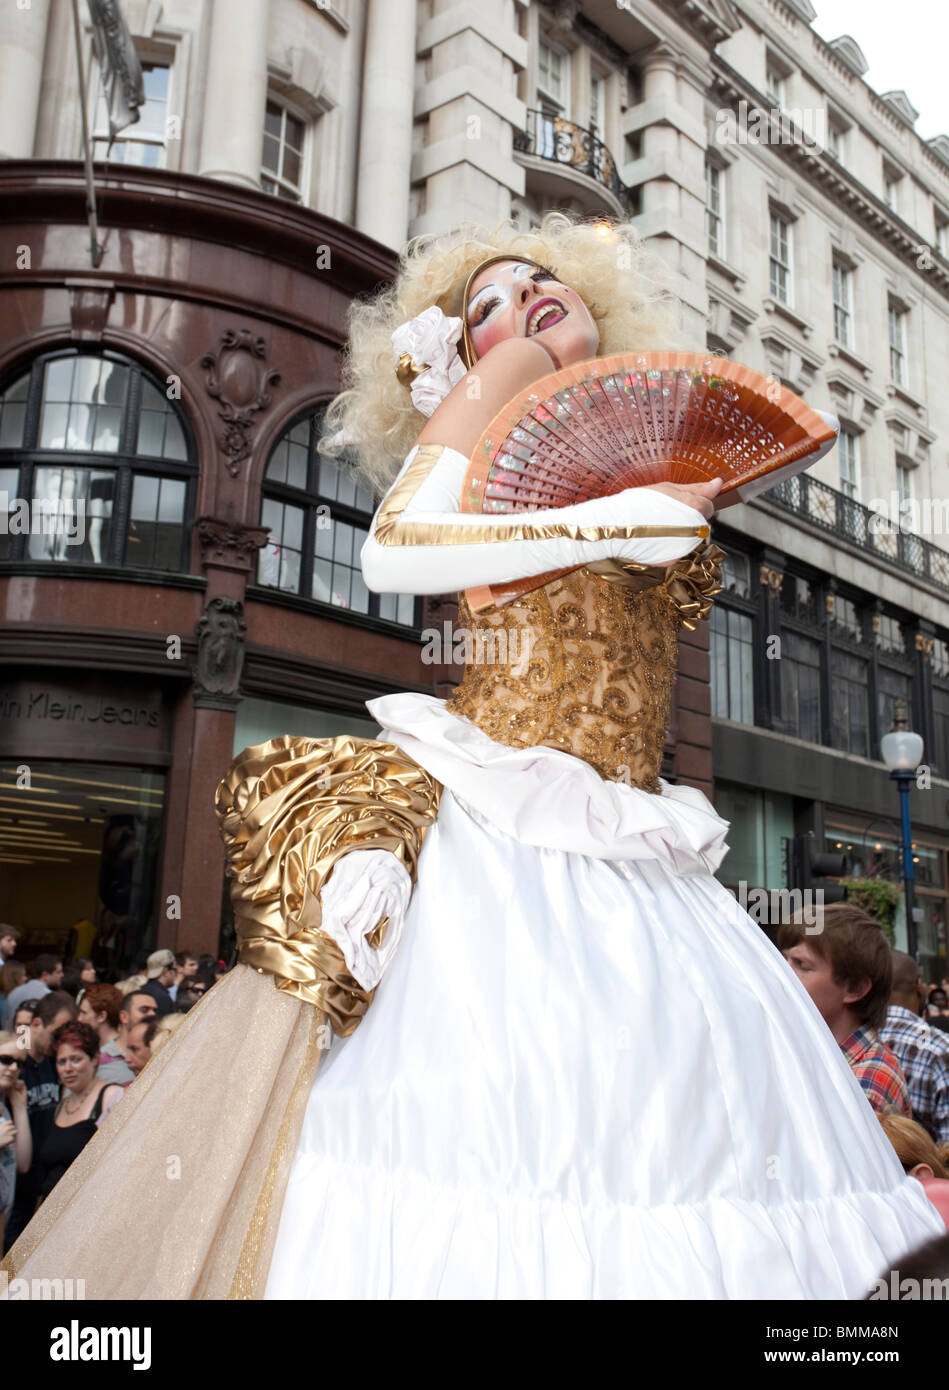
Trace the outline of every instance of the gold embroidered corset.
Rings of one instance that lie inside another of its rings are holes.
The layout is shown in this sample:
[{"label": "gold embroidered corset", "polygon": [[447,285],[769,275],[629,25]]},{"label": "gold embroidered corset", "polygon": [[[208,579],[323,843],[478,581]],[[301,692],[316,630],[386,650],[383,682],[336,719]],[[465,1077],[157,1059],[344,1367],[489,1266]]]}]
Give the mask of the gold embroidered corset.
[{"label": "gold embroidered corset", "polygon": [[[459,621],[466,672],[447,705],[452,712],[468,717],[489,737],[510,747],[550,746],[586,760],[602,777],[657,792],[681,627],[693,628],[706,615],[719,588],[721,551],[709,542],[664,572],[608,564],[574,572],[505,606],[472,613],[464,595],[459,595]],[[459,655],[459,633],[454,646]]]}]

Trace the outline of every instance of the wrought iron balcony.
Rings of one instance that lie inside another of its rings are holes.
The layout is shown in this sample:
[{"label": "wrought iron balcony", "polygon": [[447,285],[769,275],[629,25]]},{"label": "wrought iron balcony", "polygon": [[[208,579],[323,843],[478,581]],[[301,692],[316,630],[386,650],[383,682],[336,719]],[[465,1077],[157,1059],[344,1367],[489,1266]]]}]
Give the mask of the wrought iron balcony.
[{"label": "wrought iron balcony", "polygon": [[514,150],[570,167],[593,179],[626,204],[631,191],[619,176],[615,162],[606,145],[593,133],[561,117],[532,109],[527,112],[527,129],[514,135]]},{"label": "wrought iron balcony", "polygon": [[900,529],[895,523],[835,489],[803,473],[778,485],[762,494],[763,498],[789,510],[811,523],[846,540],[886,562],[949,591],[949,552],[919,536]]}]

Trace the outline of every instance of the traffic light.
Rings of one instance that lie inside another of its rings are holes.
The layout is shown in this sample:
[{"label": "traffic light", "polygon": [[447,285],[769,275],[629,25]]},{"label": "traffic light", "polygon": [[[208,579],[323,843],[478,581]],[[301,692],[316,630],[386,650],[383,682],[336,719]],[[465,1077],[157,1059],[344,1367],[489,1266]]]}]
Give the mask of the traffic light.
[{"label": "traffic light", "polygon": [[847,887],[827,881],[847,874],[848,868],[847,855],[841,851],[817,852],[816,839],[812,831],[805,834],[795,836],[793,850],[794,865],[795,869],[793,887],[811,891],[822,890],[824,906],[845,900],[847,896]]}]

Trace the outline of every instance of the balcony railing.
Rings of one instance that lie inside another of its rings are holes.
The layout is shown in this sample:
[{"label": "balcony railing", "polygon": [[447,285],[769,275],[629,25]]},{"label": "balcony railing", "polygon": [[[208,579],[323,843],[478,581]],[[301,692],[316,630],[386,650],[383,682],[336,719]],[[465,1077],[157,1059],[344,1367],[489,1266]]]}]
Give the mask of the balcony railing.
[{"label": "balcony railing", "polygon": [[527,112],[527,129],[514,135],[514,150],[570,167],[590,177],[607,189],[625,204],[631,191],[619,176],[615,162],[606,145],[593,133],[564,118],[533,109]]},{"label": "balcony railing", "polygon": [[827,485],[803,473],[779,484],[763,494],[763,498],[789,510],[813,524],[846,540],[881,559],[949,591],[949,552],[921,537],[901,530],[891,521]]}]

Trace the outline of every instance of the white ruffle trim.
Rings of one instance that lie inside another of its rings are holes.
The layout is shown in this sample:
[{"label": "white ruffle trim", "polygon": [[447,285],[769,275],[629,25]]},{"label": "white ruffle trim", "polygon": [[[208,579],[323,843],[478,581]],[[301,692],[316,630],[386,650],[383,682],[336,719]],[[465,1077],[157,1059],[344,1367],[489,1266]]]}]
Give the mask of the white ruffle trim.
[{"label": "white ruffle trim", "polygon": [[[933,1214],[921,1188],[908,1178],[898,1192],[857,1191],[780,1204],[713,1196],[703,1202],[643,1206],[580,1202],[555,1193],[539,1195],[472,1184],[448,1189],[409,1169],[391,1173],[357,1161],[339,1160],[298,1158],[283,1219],[303,1201],[307,1217],[296,1235],[281,1233],[284,1258],[273,1264],[265,1296],[269,1299],[694,1299],[861,1299],[900,1255],[933,1237]],[[331,1258],[323,1259],[304,1243],[314,1230]],[[301,1240],[295,1259],[286,1259],[286,1245]]]},{"label": "white ruffle trim", "polygon": [[678,875],[714,873],[727,852],[727,824],[698,789],[672,785],[661,779],[658,795],[601,778],[594,769],[575,756],[543,746],[517,750],[493,741],[468,719],[452,714],[441,699],[412,692],[385,696],[368,702],[367,708],[384,732],[379,736],[400,746],[488,827],[525,844],[607,860],[659,860]]}]

